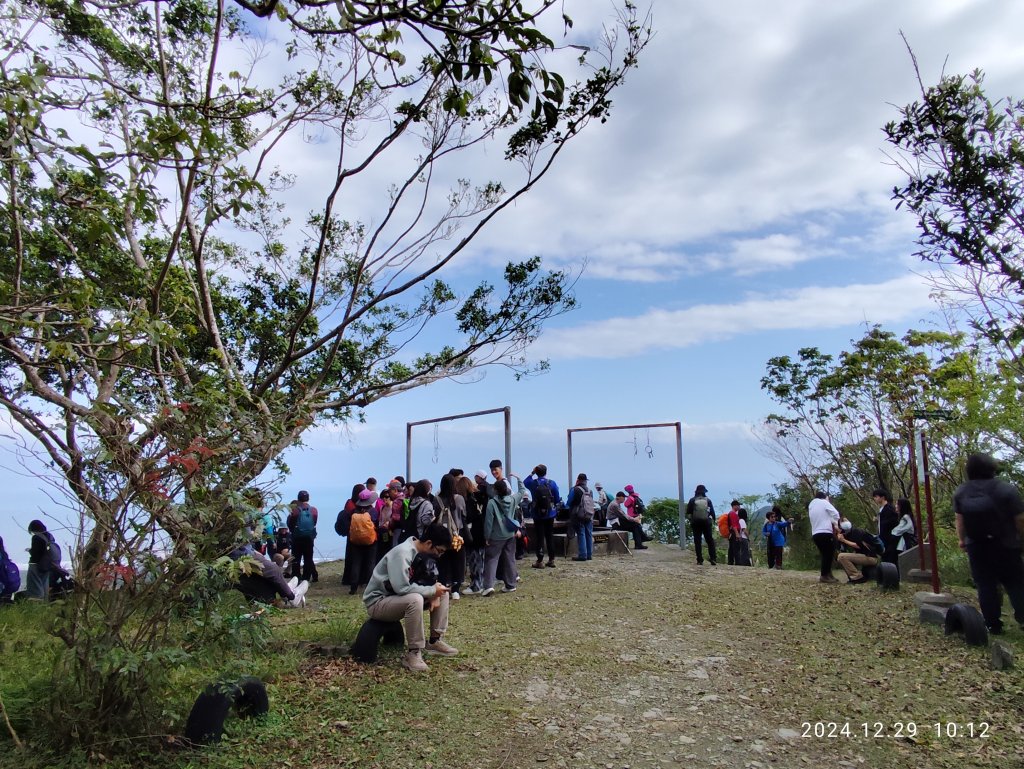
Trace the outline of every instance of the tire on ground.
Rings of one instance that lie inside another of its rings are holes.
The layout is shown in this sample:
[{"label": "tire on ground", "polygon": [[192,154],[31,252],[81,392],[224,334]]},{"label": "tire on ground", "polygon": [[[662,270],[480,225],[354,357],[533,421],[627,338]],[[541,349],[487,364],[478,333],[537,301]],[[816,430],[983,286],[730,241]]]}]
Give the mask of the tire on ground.
[{"label": "tire on ground", "polygon": [[947,612],[945,622],[945,635],[962,634],[966,643],[973,646],[982,646],[988,643],[988,630],[983,617],[977,609],[967,604],[954,604]]},{"label": "tire on ground", "polygon": [[361,627],[351,647],[350,651],[353,658],[360,662],[369,663],[376,662],[378,655],[378,648],[381,642],[392,644],[404,643],[404,633],[400,622],[396,621],[391,622],[372,619],[368,619]]},{"label": "tire on ground", "polygon": [[876,580],[878,585],[885,590],[895,590],[900,588],[900,575],[897,565],[886,562],[881,562],[876,568]]},{"label": "tire on ground", "polygon": [[211,684],[199,695],[190,712],[184,732],[185,740],[194,745],[204,745],[219,742],[222,738],[225,719],[240,694],[238,686],[234,684]]},{"label": "tire on ground", "polygon": [[237,683],[238,693],[235,702],[236,712],[240,718],[250,718],[265,715],[269,710],[269,700],[265,685],[259,678],[248,676],[239,679]]}]

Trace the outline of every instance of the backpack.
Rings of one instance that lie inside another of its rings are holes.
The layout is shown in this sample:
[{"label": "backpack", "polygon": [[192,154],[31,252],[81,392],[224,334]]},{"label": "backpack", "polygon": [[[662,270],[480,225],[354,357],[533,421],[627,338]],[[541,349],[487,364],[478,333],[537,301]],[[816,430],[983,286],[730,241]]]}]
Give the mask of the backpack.
[{"label": "backpack", "polygon": [[40,571],[47,572],[55,569],[59,570],[62,558],[61,549],[49,532],[41,532],[34,535],[42,538],[47,544],[47,551],[37,565]]},{"label": "backpack", "polygon": [[709,500],[705,497],[697,497],[694,501],[693,513],[691,517],[693,521],[702,522],[706,522],[709,518],[710,505]]},{"label": "backpack", "polygon": [[646,512],[646,507],[643,501],[639,496],[634,494],[633,497],[634,502],[633,509],[634,515],[637,516],[644,515]]},{"label": "backpack", "polygon": [[7,557],[5,556],[0,559],[0,595],[7,596],[12,595],[20,590],[21,582],[21,578],[20,571],[17,565]]},{"label": "backpack", "polygon": [[881,557],[885,551],[885,545],[881,538],[875,534],[868,533],[868,537],[866,539],[866,544],[873,550],[876,557]]},{"label": "backpack", "polygon": [[315,538],[316,534],[316,526],[311,507],[306,503],[301,503],[298,510],[294,533],[295,537]]},{"label": "backpack", "polygon": [[730,534],[729,521],[729,513],[724,513],[717,519],[717,524],[720,536],[724,538],[729,538]]},{"label": "backpack", "polygon": [[356,545],[372,545],[376,542],[377,538],[376,528],[369,513],[357,512],[351,516],[349,531],[349,538],[352,543]]},{"label": "backpack", "polygon": [[576,503],[573,508],[574,513],[581,521],[589,521],[593,519],[595,507],[592,493],[587,489],[580,487],[576,487],[577,495]]},{"label": "backpack", "polygon": [[352,512],[350,508],[351,500],[349,500],[344,507],[338,514],[334,527],[336,532],[340,536],[345,537],[349,537]]},{"label": "backpack", "polygon": [[541,478],[538,482],[533,491],[533,513],[548,513],[552,508],[554,504],[554,498],[549,484],[546,478]]}]

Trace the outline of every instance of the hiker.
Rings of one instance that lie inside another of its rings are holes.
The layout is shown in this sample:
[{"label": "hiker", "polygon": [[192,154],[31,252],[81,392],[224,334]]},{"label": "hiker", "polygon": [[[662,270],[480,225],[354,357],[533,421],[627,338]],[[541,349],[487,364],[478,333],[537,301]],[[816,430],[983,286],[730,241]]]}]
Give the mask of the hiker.
[{"label": "hiker", "polygon": [[808,516],[811,528],[812,539],[820,554],[820,575],[819,582],[826,583],[834,583],[839,581],[832,575],[832,565],[835,554],[835,535],[839,531],[838,526],[840,518],[839,512],[829,501],[825,492],[819,491],[808,506]]},{"label": "hiker", "polygon": [[558,505],[561,501],[558,487],[555,481],[547,478],[547,466],[539,463],[524,481],[525,486],[531,493],[533,498],[532,515],[534,523],[534,532],[536,560],[532,568],[543,568],[545,548],[548,556],[547,567],[555,568],[554,537],[554,524]]},{"label": "hiker", "polygon": [[292,546],[291,533],[286,526],[279,526],[276,533],[275,542],[275,553],[272,558],[273,562],[279,566],[284,570],[285,576],[289,576],[292,553]]},{"label": "hiker", "polygon": [[577,540],[578,555],[572,559],[576,561],[587,561],[592,560],[593,550],[593,521],[595,508],[593,495],[587,485],[588,479],[587,474],[581,473],[577,476],[576,483],[568,495],[567,502]]},{"label": "hiker", "polygon": [[301,490],[293,503],[286,523],[292,535],[293,558],[291,574],[303,581],[317,582],[318,578],[313,560],[314,543],[317,533],[317,523],[318,513],[317,508],[309,504],[309,491]]},{"label": "hiker", "polygon": [[438,561],[440,581],[451,589],[450,597],[452,601],[460,600],[460,592],[466,569],[466,554],[464,546],[467,532],[465,528],[466,504],[464,497],[456,491],[456,477],[446,473],[441,479],[437,496],[442,508],[438,522],[448,530],[452,537],[452,544]]},{"label": "hiker", "polygon": [[[403,667],[415,673],[429,670],[422,657],[423,653],[454,657],[459,652],[442,639],[448,627],[449,589],[439,582],[430,587],[410,582],[410,571],[417,553],[441,558],[451,544],[450,533],[438,523],[430,523],[423,532],[423,538],[411,537],[394,546],[374,567],[370,581],[363,594],[363,601],[370,618],[383,621],[403,621],[407,650],[402,660]],[[425,641],[422,615],[425,608],[429,610],[429,639]]]},{"label": "hiker", "polygon": [[607,508],[610,503],[610,499],[608,495],[604,490],[602,482],[598,481],[594,485],[595,493],[595,524],[604,528],[607,524]]},{"label": "hiker", "polygon": [[[377,522],[372,515],[374,503],[373,492],[364,487],[358,494],[354,507],[349,514],[347,540],[342,584],[350,587],[349,594],[354,595],[360,586],[368,583],[377,562]],[[346,502],[346,509],[351,501]]]},{"label": "hiker", "polygon": [[371,497],[372,503],[375,503],[379,497],[377,490],[377,481],[375,477],[369,477],[365,482],[365,489],[371,492]]},{"label": "hiker", "polygon": [[738,500],[734,499],[730,502],[731,508],[727,513],[728,541],[727,564],[732,565],[736,564],[737,553],[740,548],[740,524],[738,515],[741,505]]},{"label": "hiker", "polygon": [[608,520],[612,529],[625,531],[631,533],[633,537],[634,549],[647,549],[643,543],[644,537],[641,524],[628,516],[625,508],[626,494],[622,490],[615,494],[615,499],[608,506]]},{"label": "hiker", "polygon": [[1022,539],[1024,535],[1024,508],[1019,491],[1011,484],[996,478],[999,467],[989,454],[977,453],[969,456],[966,461],[967,481],[959,486],[954,493],[953,503],[960,546],[967,554],[973,580],[977,588],[979,605],[989,631],[994,634],[1003,633],[1001,584],[1009,599],[1017,622],[1024,628],[1024,563],[1022,559]]},{"label": "hiker", "polygon": [[770,568],[782,569],[783,556],[788,532],[792,528],[793,518],[784,519],[781,508],[776,504],[768,513],[762,531],[764,537],[766,541],[768,566]]},{"label": "hiker", "polygon": [[901,497],[897,502],[897,513],[900,519],[892,531],[892,535],[898,538],[897,550],[898,554],[917,545],[916,529],[910,500]]},{"label": "hiker", "polygon": [[745,508],[740,507],[737,512],[737,516],[739,527],[739,534],[737,544],[736,561],[736,565],[741,566],[752,566],[752,558],[749,543],[748,518],[748,514]]},{"label": "hiker", "polygon": [[50,597],[51,572],[60,568],[60,561],[59,550],[52,535],[47,530],[44,524],[38,520],[32,520],[28,526],[28,531],[31,535],[31,544],[29,550],[29,560],[25,591],[28,598],[44,601],[48,601]]},{"label": "hiker", "polygon": [[3,539],[0,537],[0,603],[8,603],[12,601],[15,593],[17,593],[21,586],[21,576],[19,567],[11,560],[4,546]]},{"label": "hiker", "polygon": [[521,530],[515,524],[514,514],[523,493],[523,482],[513,474],[518,486],[516,494],[512,493],[507,480],[499,479],[493,486],[493,494],[487,503],[484,522],[485,538],[485,571],[481,596],[488,597],[494,594],[494,586],[500,566],[501,575],[505,585],[504,592],[515,592],[518,574],[514,556],[515,539],[521,536]]},{"label": "hiker", "polygon": [[409,511],[403,532],[403,539],[414,537],[422,540],[429,525],[436,520],[440,512],[440,504],[432,493],[432,483],[427,479],[421,479],[413,485],[413,492],[409,502]]},{"label": "hiker", "polygon": [[846,573],[850,584],[858,584],[866,582],[868,578],[863,575],[862,570],[864,566],[877,566],[880,561],[880,555],[875,544],[875,536],[864,530],[854,527],[849,520],[842,519],[836,536],[837,540],[846,550],[838,554],[837,559],[840,566]]},{"label": "hiker", "polygon": [[702,565],[704,561],[701,537],[706,542],[711,565],[716,565],[717,559],[716,549],[712,529],[712,522],[716,519],[713,504],[707,495],[707,488],[701,483],[695,489],[694,495],[687,503],[686,514],[693,538],[697,564]]},{"label": "hiker", "polygon": [[484,513],[487,504],[486,490],[479,487],[486,484],[486,474],[479,470],[474,479],[464,476],[456,479],[456,490],[463,497],[466,507],[465,523],[466,527],[464,549],[466,553],[466,562],[469,584],[460,591],[464,596],[482,592],[485,560]]},{"label": "hiker", "polygon": [[381,557],[396,544],[400,533],[406,510],[402,483],[396,479],[392,479],[388,484],[381,496],[374,504],[377,514],[378,535],[377,548],[377,559]]},{"label": "hiker", "polygon": [[296,576],[286,581],[282,568],[257,551],[246,548],[237,548],[229,553],[229,557],[236,561],[245,556],[255,562],[255,569],[251,573],[239,575],[238,590],[249,600],[272,603],[278,595],[292,608],[305,607],[305,595],[309,587],[309,581],[300,581]]},{"label": "hiker", "polygon": [[878,514],[878,534],[885,546],[883,561],[895,564],[897,563],[897,549],[899,538],[893,535],[892,530],[898,523],[899,518],[888,491],[879,487],[872,493],[872,498],[879,507]]}]

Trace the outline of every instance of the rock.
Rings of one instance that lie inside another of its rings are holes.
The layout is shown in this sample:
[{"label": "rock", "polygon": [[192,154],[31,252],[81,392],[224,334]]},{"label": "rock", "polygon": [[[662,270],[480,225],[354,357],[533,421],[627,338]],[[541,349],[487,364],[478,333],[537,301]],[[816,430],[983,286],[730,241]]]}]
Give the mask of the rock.
[{"label": "rock", "polygon": [[928,591],[919,591],[914,594],[914,604],[919,607],[925,604],[930,604],[946,606],[950,606],[957,603],[957,599],[948,593],[935,593]]},{"label": "rock", "polygon": [[683,735],[685,736],[681,736],[676,740],[680,744],[695,744],[696,740],[693,738]]},{"label": "rock", "polygon": [[990,646],[990,665],[993,670],[1008,670],[1014,667],[1015,657],[1013,648],[1003,641],[993,640]]},{"label": "rock", "polygon": [[646,711],[642,714],[642,718],[646,720],[652,720],[661,719],[663,716],[663,712],[657,708],[653,708],[653,709]]},{"label": "rock", "polygon": [[711,677],[704,668],[699,667],[690,669],[685,673],[688,678],[699,680],[707,680]]},{"label": "rock", "polygon": [[800,733],[795,730],[787,728],[780,728],[777,732],[780,738],[787,739],[792,739],[800,737]]},{"label": "rock", "polygon": [[921,623],[928,624],[933,624],[941,626],[945,626],[945,618],[948,611],[948,606],[935,604],[925,603],[920,605],[919,610],[919,619]]}]

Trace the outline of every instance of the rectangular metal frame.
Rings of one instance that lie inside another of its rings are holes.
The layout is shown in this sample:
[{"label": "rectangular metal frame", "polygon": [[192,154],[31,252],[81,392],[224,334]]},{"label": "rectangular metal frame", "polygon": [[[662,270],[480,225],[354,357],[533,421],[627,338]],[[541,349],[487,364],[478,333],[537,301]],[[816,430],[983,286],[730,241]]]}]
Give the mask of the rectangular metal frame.
[{"label": "rectangular metal frame", "polygon": [[504,467],[506,475],[511,471],[511,410],[509,406],[499,408],[465,413],[412,422],[407,422],[406,431],[406,482],[412,482],[411,464],[412,460],[412,428],[416,426],[456,420],[497,413],[504,413],[504,434],[505,440]]},{"label": "rectangular metal frame", "polygon": [[572,456],[572,434],[578,432],[586,432],[674,427],[676,436],[677,482],[679,510],[679,543],[681,549],[685,549],[686,540],[685,521],[685,506],[683,492],[683,475],[682,452],[681,422],[675,422],[580,428],[567,428],[568,480],[570,489],[574,483]]}]

